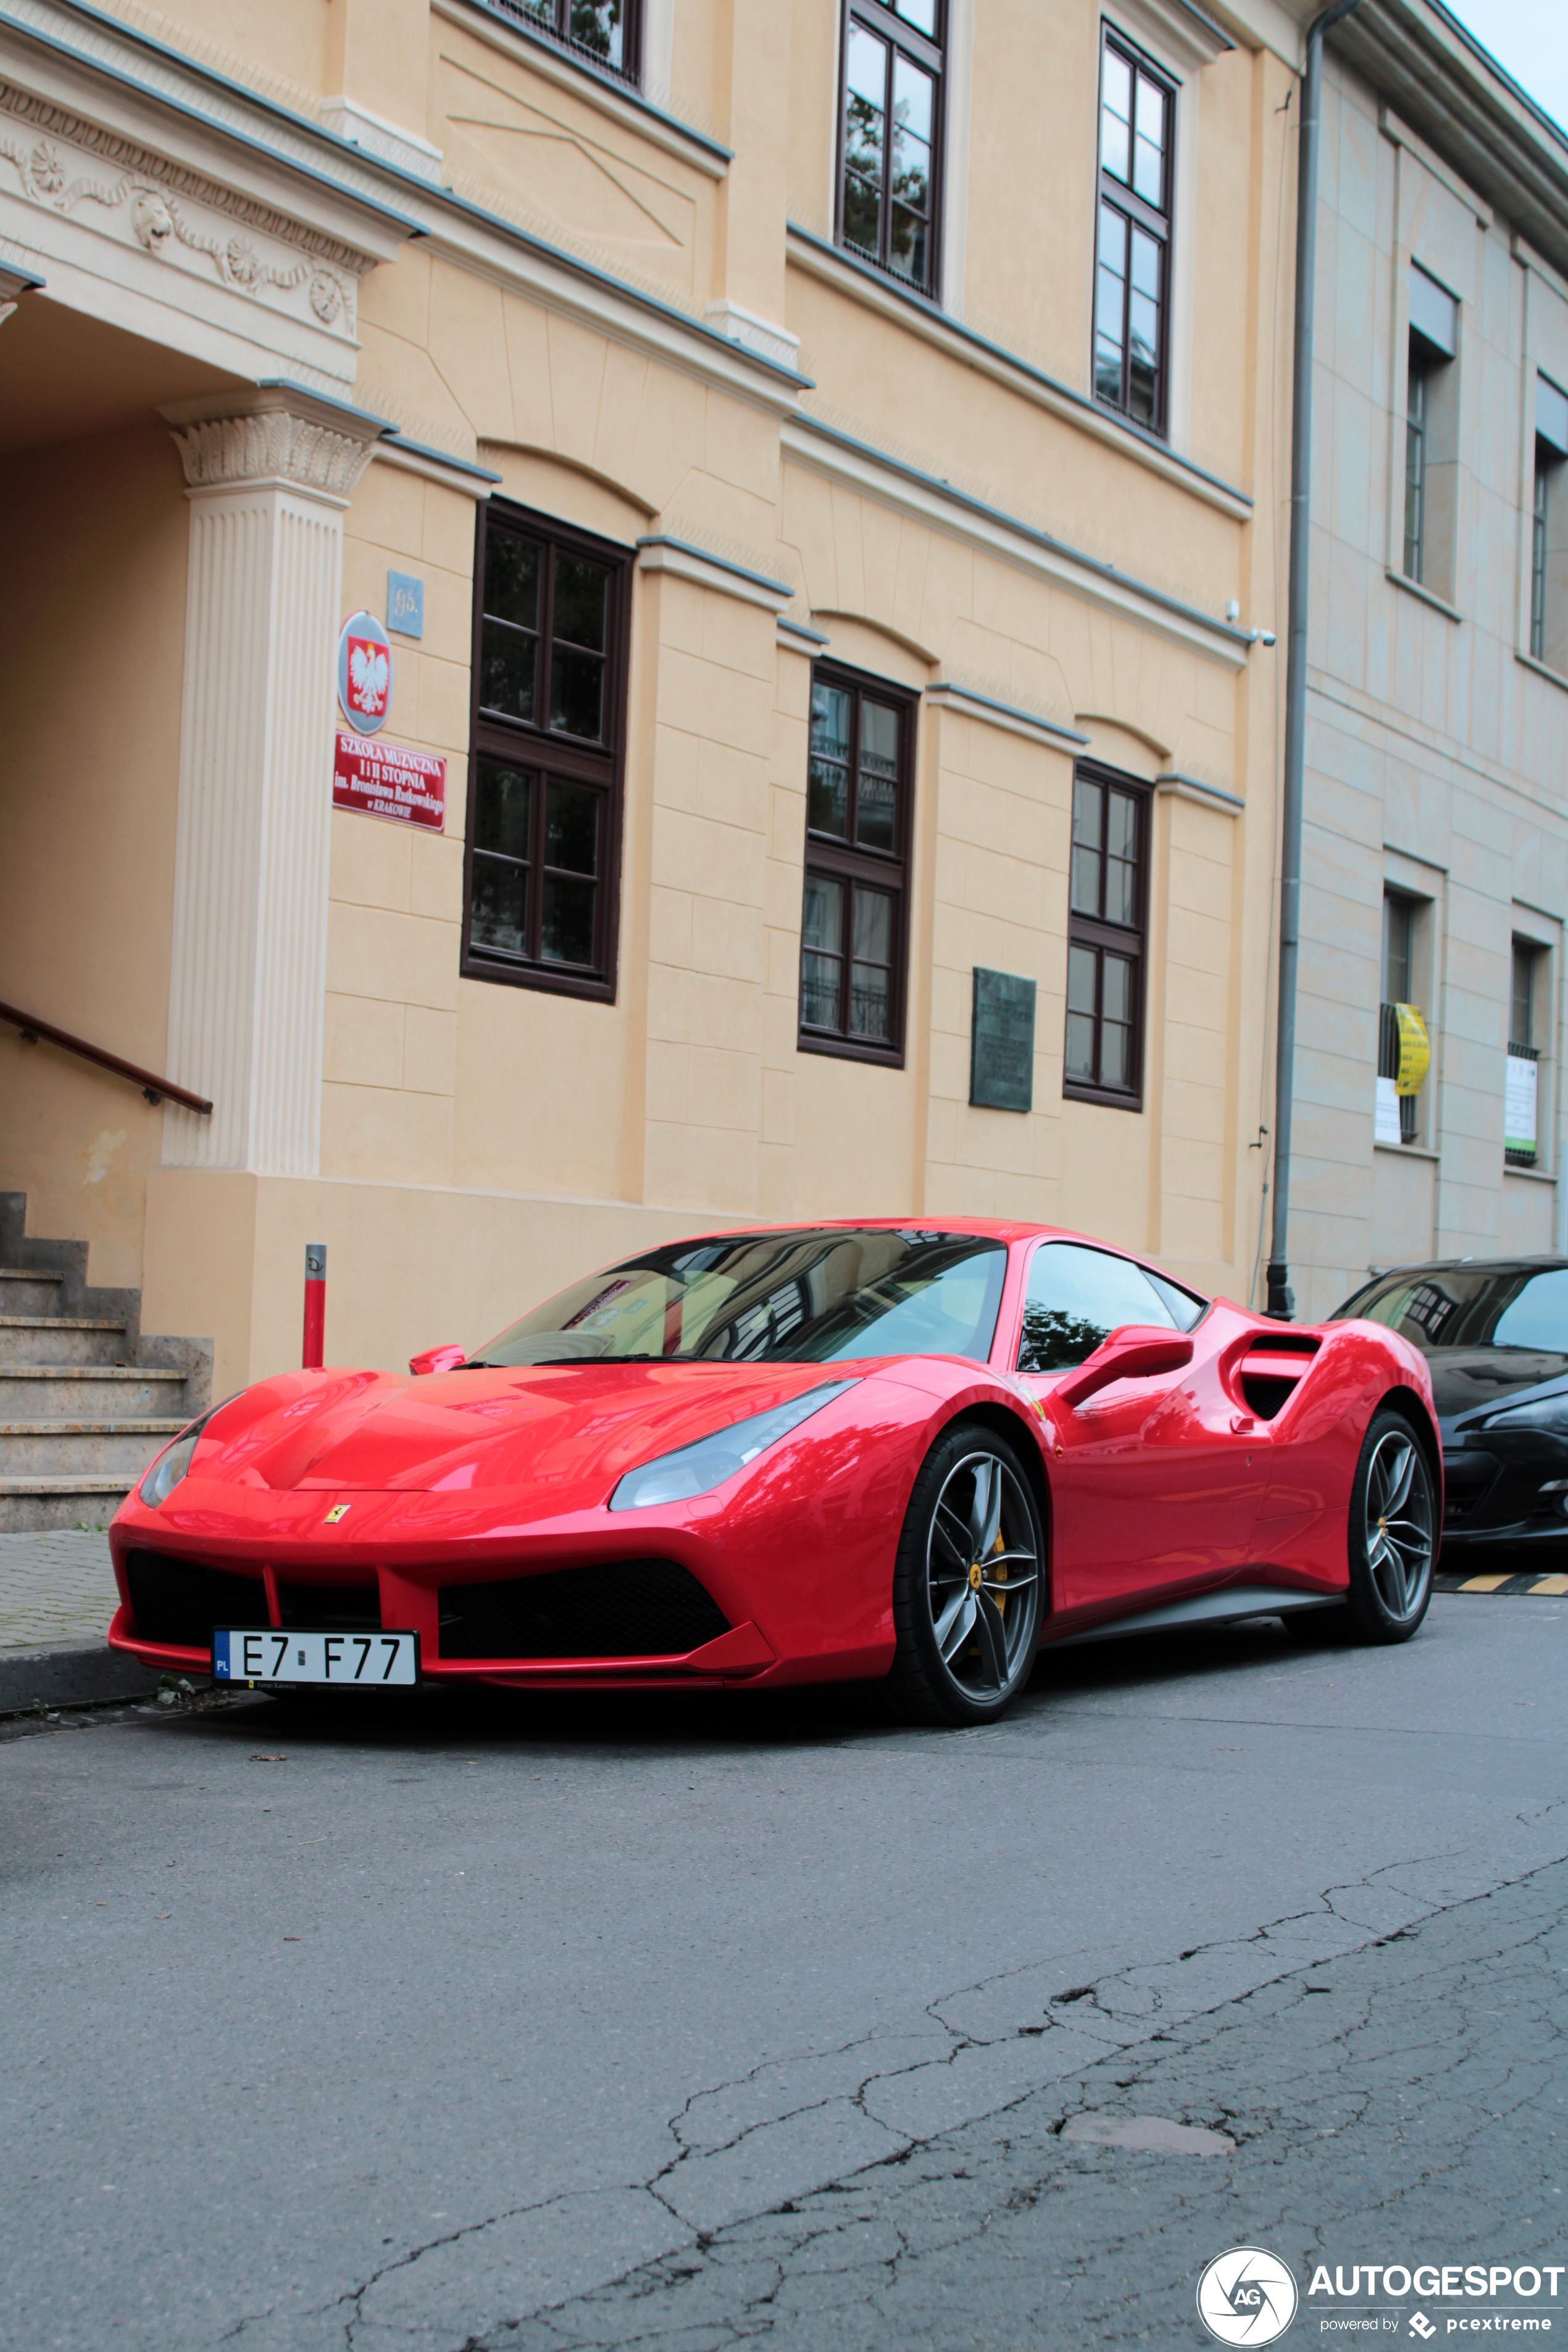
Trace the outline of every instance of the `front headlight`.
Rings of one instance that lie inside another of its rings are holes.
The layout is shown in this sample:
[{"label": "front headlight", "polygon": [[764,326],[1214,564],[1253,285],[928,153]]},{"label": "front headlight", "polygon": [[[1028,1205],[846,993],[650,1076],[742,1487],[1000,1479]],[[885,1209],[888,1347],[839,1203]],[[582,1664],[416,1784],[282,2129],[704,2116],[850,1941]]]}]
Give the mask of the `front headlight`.
[{"label": "front headlight", "polygon": [[657,1459],[627,1474],[616,1486],[608,1504],[612,1510],[647,1507],[697,1496],[710,1492],[856,1383],[851,1380],[819,1384],[785,1403],[740,1422],[721,1432]]},{"label": "front headlight", "polygon": [[1506,1433],[1510,1430],[1551,1430],[1568,1435],[1568,1392],[1559,1391],[1514,1407],[1503,1407],[1489,1414],[1479,1427],[1488,1432]]},{"label": "front headlight", "polygon": [[220,1408],[215,1405],[189,1426],[155,1461],[141,1481],[137,1493],[142,1503],[156,1508],[186,1475],[197,1444],[207,1424]]}]

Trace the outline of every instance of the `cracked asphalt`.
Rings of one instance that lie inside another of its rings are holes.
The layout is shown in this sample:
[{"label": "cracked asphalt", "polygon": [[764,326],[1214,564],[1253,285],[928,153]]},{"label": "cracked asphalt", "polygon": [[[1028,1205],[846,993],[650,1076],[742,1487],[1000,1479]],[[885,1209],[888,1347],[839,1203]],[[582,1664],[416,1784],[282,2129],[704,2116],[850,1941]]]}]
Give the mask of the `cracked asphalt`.
[{"label": "cracked asphalt", "polygon": [[[21,1727],[0,1742],[0,1927],[5,1991],[0,2173],[6,2347],[268,2352],[541,2352],[584,2345],[931,2347],[1199,2343],[1193,2293],[1205,2261],[1234,2243],[1265,2244],[1290,2262],[1554,2260],[1561,2242],[1563,1891],[1568,1877],[1568,1610],[1443,1596],[1405,1650],[1293,1649],[1273,1625],[1062,1654],[1001,1726],[955,1736],[875,1728],[847,1702],[423,1700],[358,1712],[264,1702]],[[1155,2118],[1154,2148],[1106,2144],[1130,2118]]]}]

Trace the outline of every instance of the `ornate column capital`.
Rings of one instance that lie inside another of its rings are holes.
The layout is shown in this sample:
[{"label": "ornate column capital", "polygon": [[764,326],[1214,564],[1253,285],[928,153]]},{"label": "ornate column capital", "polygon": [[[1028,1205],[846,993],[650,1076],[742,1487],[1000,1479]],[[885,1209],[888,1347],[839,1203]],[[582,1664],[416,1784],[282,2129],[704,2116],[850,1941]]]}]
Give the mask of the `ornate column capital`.
[{"label": "ornate column capital", "polygon": [[289,384],[268,385],[171,404],[161,411],[179,451],[189,488],[195,493],[267,488],[287,488],[334,505],[348,503],[386,425],[385,421]]}]

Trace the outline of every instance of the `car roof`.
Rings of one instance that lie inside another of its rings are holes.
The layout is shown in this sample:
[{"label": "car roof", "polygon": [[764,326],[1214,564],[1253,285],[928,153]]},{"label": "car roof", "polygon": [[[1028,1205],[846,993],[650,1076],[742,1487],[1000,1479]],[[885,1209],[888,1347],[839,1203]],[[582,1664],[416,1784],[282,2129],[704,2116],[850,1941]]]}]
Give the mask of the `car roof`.
[{"label": "car roof", "polygon": [[825,1231],[916,1231],[971,1234],[1008,1244],[1044,1237],[1071,1241],[1142,1261],[1138,1251],[1089,1234],[1037,1223],[926,1213],[887,1217],[834,1216],[760,1221],[726,1229],[692,1234],[672,1246],[683,1246],[703,1241],[740,1240],[751,1235]]},{"label": "car roof", "polygon": [[1436,1261],[1410,1262],[1389,1265],[1374,1275],[1371,1274],[1355,1288],[1358,1293],[1374,1282],[1399,1276],[1406,1276],[1463,1271],[1484,1274],[1500,1275],[1568,1268],[1568,1259],[1549,1253],[1536,1255],[1486,1258],[1473,1256]]}]

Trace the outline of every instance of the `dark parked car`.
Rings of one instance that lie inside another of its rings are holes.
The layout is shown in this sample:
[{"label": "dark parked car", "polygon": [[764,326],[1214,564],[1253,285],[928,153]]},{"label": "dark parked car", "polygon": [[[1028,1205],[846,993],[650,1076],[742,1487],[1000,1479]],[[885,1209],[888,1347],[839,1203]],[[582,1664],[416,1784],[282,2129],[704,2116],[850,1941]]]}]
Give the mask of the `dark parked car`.
[{"label": "dark parked car", "polygon": [[1508,1570],[1520,1548],[1568,1555],[1568,1261],[1549,1256],[1520,1259],[1463,1260],[1398,1268],[1374,1278],[1343,1303],[1332,1319],[1364,1318],[1396,1331],[1421,1350],[1429,1363],[1446,1471],[1443,1556],[1450,1568]]}]

